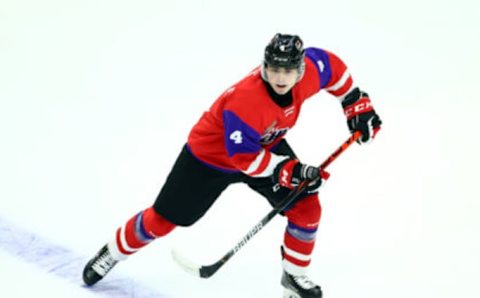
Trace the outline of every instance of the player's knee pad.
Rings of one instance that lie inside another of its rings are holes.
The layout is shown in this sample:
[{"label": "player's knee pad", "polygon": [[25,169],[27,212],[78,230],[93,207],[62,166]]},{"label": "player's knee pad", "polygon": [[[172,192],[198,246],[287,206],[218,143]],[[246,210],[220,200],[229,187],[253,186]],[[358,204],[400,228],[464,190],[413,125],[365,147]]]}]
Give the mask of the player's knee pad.
[{"label": "player's knee pad", "polygon": [[314,193],[298,201],[291,207],[285,212],[285,214],[290,222],[294,223],[295,225],[300,226],[306,228],[315,228],[317,227],[321,217],[321,207],[317,193]]},{"label": "player's knee pad", "polygon": [[143,225],[147,233],[152,237],[156,238],[164,236],[173,230],[177,226],[170,222],[160,215],[151,207],[143,211]]}]

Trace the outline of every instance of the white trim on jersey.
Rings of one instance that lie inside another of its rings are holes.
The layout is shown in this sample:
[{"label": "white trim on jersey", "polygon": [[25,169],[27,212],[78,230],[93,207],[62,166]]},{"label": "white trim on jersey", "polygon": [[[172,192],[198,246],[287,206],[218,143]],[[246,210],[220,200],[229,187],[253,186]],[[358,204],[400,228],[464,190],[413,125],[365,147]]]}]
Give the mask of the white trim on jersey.
[{"label": "white trim on jersey", "polygon": [[339,80],[333,85],[327,88],[324,89],[327,91],[332,92],[336,91],[345,85],[345,84],[350,77],[351,77],[349,72],[347,68]]},{"label": "white trim on jersey", "polygon": [[246,171],[243,171],[248,175],[256,171],[257,170],[266,154],[266,153],[265,149],[262,149],[255,159],[250,165]]},{"label": "white trim on jersey", "polygon": [[[283,156],[270,153],[271,157],[269,162],[268,164],[263,171],[252,176],[257,177],[267,177],[273,174],[275,167],[281,162],[290,157],[286,156]],[[256,172],[261,165],[263,161],[263,160],[266,156],[266,150],[262,148],[261,152],[259,153],[255,159],[250,165],[246,171],[243,172],[247,174],[248,175],[250,175]]]}]

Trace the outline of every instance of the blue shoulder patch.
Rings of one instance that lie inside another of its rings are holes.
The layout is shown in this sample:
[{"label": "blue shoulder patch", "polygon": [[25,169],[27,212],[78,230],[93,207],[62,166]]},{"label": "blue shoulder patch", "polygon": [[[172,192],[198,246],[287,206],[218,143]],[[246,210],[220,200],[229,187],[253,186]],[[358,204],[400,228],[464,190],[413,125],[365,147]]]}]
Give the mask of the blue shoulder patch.
[{"label": "blue shoulder patch", "polygon": [[226,110],[223,113],[223,118],[226,148],[229,156],[230,157],[238,153],[258,153],[261,149],[260,140],[261,136],[254,129],[244,122],[234,113],[230,111]]},{"label": "blue shoulder patch", "polygon": [[316,48],[306,48],[305,53],[306,57],[313,61],[316,67],[318,74],[320,78],[320,88],[324,88],[330,81],[331,77],[331,68],[328,55],[324,50]]}]

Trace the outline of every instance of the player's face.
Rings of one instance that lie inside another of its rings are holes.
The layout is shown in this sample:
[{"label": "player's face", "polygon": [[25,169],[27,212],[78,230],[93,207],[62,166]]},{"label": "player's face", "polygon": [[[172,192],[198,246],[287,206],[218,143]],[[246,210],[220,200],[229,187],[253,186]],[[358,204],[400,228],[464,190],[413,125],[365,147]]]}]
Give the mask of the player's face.
[{"label": "player's face", "polygon": [[298,69],[294,68],[295,69],[280,67],[266,66],[265,70],[267,75],[268,82],[276,93],[281,95],[285,94],[296,84],[299,73]]}]

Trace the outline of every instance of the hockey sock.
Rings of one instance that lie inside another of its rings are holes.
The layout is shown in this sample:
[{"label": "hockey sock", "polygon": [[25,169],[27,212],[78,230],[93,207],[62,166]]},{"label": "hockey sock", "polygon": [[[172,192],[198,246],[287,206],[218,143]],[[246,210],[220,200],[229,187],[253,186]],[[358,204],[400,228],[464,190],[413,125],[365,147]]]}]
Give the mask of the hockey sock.
[{"label": "hockey sock", "polygon": [[109,243],[109,249],[115,259],[122,260],[128,256],[136,252],[157,238],[164,236],[171,232],[176,226],[172,223],[171,223],[155,212],[153,208],[150,207],[140,212],[127,221],[126,224],[117,229],[115,240]]},{"label": "hockey sock", "polygon": [[295,205],[284,213],[288,219],[288,225],[285,232],[282,253],[283,259],[282,264],[285,271],[293,275],[305,275],[308,267],[311,261],[311,255],[315,244],[316,234],[321,214],[321,209],[317,193],[313,194],[295,203]]}]

